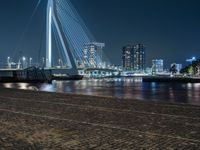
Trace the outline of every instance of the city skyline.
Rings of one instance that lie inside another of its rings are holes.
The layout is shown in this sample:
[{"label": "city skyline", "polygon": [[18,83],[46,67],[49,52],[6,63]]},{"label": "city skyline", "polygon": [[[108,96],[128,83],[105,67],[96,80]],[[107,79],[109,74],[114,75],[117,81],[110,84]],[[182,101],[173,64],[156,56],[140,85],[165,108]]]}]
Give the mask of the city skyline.
[{"label": "city skyline", "polygon": [[0,104],[0,149],[13,149],[17,150],[26,149],[103,149],[107,150],[124,149],[128,150],[149,149],[200,149],[199,137],[200,133],[200,37],[200,0],[1,0],[0,5]]},{"label": "city skyline", "polygon": [[[104,42],[106,45],[105,52],[112,63],[121,65],[121,50],[123,46],[129,44],[133,45],[139,43],[146,45],[147,66],[151,66],[151,59],[163,59],[167,67],[172,63],[184,63],[186,58],[200,55],[200,45],[198,42],[200,39],[200,28],[198,28],[200,14],[197,5],[198,7],[199,2],[195,0],[189,1],[178,1],[174,2],[170,1],[166,2],[162,2],[155,0],[150,3],[147,1],[133,1],[129,0],[121,1],[122,0],[116,2],[112,0],[107,1],[103,0],[99,1],[95,0],[86,0],[82,1],[78,0],[71,1],[98,42]],[[34,18],[34,22],[30,22],[33,29],[28,29],[23,41],[19,42],[19,40],[36,4],[36,1],[29,1],[21,0],[17,2],[12,2],[12,6],[10,0],[3,0],[0,9],[1,28],[0,31],[0,48],[3,53],[0,59],[3,61],[7,60],[2,60],[5,56],[9,56],[13,53],[18,53],[18,48],[23,51],[24,54],[29,53],[31,57],[39,48],[41,40],[38,38],[41,33],[45,18],[46,13],[46,2],[42,0],[42,4],[39,9]],[[4,42],[9,40],[11,44]],[[145,9],[140,10],[141,6]],[[40,15],[44,13],[44,17]]]}]

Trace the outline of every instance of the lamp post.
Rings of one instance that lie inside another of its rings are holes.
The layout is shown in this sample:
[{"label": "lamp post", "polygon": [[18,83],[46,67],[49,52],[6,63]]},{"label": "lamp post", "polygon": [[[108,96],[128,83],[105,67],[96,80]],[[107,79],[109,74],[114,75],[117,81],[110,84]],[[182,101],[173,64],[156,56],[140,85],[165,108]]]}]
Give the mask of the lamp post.
[{"label": "lamp post", "polygon": [[61,67],[61,59],[58,59],[59,67]]},{"label": "lamp post", "polygon": [[9,70],[11,68],[11,64],[10,59],[12,58],[8,57],[7,58],[7,63]]},{"label": "lamp post", "polygon": [[32,60],[34,59],[30,58],[29,59],[29,67],[33,66],[32,65]]},{"label": "lamp post", "polygon": [[23,69],[27,67],[26,57],[23,56],[22,59],[22,67]]}]

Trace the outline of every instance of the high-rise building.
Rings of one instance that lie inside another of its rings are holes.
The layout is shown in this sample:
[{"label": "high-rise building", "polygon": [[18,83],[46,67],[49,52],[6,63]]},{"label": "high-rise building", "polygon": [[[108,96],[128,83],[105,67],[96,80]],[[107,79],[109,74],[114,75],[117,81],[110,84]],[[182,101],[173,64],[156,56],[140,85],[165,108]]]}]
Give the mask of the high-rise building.
[{"label": "high-rise building", "polygon": [[182,64],[173,63],[172,62],[171,67],[174,66],[175,66],[176,72],[179,73],[180,73],[180,72],[182,68]]},{"label": "high-rise building", "polygon": [[138,44],[134,46],[134,69],[138,71],[144,71],[145,67],[145,46],[142,44]]},{"label": "high-rise building", "polygon": [[134,48],[130,45],[123,47],[122,52],[122,60],[123,70],[128,71],[130,71],[134,69]]},{"label": "high-rise building", "polygon": [[178,72],[179,74],[182,68],[182,64],[176,64],[176,68]]},{"label": "high-rise building", "polygon": [[162,59],[155,59],[153,60],[152,61],[152,73],[154,74],[158,73],[162,73],[164,70],[164,64]]},{"label": "high-rise building", "polygon": [[131,70],[138,71],[144,71],[145,67],[145,49],[144,45],[140,44],[139,44],[132,46],[130,45],[123,47],[122,53],[122,57],[123,69],[127,71],[133,71]]},{"label": "high-rise building", "polygon": [[100,66],[103,65],[98,62],[102,62],[103,53],[102,51],[105,46],[105,44],[104,43],[92,42],[93,43],[89,43],[85,44],[83,52],[84,54],[84,62],[83,62],[86,68],[87,67],[94,68],[98,67],[102,67]]}]

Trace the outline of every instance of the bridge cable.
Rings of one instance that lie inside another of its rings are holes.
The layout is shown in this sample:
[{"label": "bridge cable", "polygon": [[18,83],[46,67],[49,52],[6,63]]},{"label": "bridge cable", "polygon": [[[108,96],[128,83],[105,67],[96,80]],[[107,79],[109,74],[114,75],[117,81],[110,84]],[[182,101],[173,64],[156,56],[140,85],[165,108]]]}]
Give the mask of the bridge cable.
[{"label": "bridge cable", "polygon": [[41,0],[38,0],[37,4],[36,5],[33,10],[33,14],[32,12],[31,16],[28,21],[27,24],[26,24],[21,36],[20,37],[14,49],[13,56],[11,57],[15,57],[16,53],[17,50],[22,42],[25,35],[32,21],[32,20],[36,13],[41,2]]}]

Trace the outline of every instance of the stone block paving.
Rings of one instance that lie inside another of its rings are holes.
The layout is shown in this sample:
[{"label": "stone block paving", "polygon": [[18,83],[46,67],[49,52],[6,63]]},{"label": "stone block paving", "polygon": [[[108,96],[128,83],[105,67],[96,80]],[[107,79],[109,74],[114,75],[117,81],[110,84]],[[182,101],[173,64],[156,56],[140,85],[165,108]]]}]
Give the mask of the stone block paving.
[{"label": "stone block paving", "polygon": [[9,89],[0,89],[0,150],[75,150],[107,150],[111,149],[118,150],[144,150],[148,149],[151,150],[190,150],[200,149],[200,107],[191,105],[153,102],[142,102],[135,100],[129,100],[113,98],[84,96],[71,94],[58,94],[38,92],[14,90]]}]

